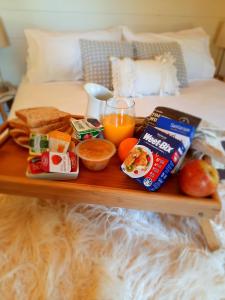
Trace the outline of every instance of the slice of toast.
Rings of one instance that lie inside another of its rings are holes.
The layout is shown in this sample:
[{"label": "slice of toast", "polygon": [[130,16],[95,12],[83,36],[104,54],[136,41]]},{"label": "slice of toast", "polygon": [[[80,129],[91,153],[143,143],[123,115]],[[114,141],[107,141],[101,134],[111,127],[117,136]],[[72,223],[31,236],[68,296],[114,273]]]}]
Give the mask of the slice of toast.
[{"label": "slice of toast", "polygon": [[18,118],[19,118],[26,123],[29,128],[35,128],[44,126],[49,124],[67,120],[72,116],[68,113],[61,111],[56,108],[52,107],[35,107],[37,108],[32,108],[24,109],[16,111],[16,114]]},{"label": "slice of toast", "polygon": [[9,130],[10,137],[11,136],[13,137],[11,138],[16,138],[20,136],[29,136],[29,133],[28,133],[22,129],[18,128],[13,128]]},{"label": "slice of toast", "polygon": [[66,131],[70,130],[68,129],[72,127],[69,125],[65,125],[59,128],[57,128],[57,131],[62,131],[60,132],[69,133]]},{"label": "slice of toast", "polygon": [[26,148],[29,148],[29,144],[28,146],[29,141],[29,137],[27,136],[28,137],[24,136],[20,136],[14,139],[14,141],[19,145]]},{"label": "slice of toast", "polygon": [[29,129],[26,123],[25,122],[18,118],[13,118],[15,119],[12,119],[8,121],[9,125],[10,128],[15,129],[20,129],[27,133],[29,133]]},{"label": "slice of toast", "polygon": [[63,128],[67,128],[70,125],[69,120],[64,121],[64,120],[62,121],[58,121],[54,123],[50,123],[50,124],[39,127],[31,128],[30,131],[34,133],[37,133],[46,134],[51,131],[56,130]]}]

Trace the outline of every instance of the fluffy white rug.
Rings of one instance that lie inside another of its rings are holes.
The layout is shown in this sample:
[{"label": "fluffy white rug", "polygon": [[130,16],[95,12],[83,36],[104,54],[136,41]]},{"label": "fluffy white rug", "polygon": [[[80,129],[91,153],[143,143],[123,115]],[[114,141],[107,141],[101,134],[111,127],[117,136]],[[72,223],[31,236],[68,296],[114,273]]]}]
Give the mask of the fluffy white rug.
[{"label": "fluffy white rug", "polygon": [[17,299],[22,300],[125,300],[145,300],[149,299],[172,300],[214,300],[225,299],[225,208],[213,223],[222,243],[221,249],[213,253],[208,252],[205,246],[203,237],[198,225],[193,219],[122,209],[97,206],[77,205],[27,198],[1,195],[0,200],[0,299],[9,300]]}]

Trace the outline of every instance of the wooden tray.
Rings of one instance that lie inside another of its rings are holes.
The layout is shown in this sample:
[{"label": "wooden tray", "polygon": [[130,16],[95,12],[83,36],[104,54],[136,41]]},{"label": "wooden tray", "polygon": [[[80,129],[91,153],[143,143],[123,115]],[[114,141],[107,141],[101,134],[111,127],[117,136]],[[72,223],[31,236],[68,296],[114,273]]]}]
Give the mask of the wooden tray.
[{"label": "wooden tray", "polygon": [[199,222],[205,234],[210,249],[217,249],[219,246],[218,242],[210,224],[209,219],[214,218],[221,208],[221,203],[217,192],[210,198],[193,198],[183,195],[179,191],[176,176],[172,176],[159,191],[153,193],[149,192],[143,187],[120,171],[120,163],[116,155],[114,156],[105,170],[97,172],[93,172],[88,170],[80,164],[80,172],[77,179],[63,182],[34,179],[30,179],[25,176],[27,164],[28,151],[15,144],[11,138],[1,146],[0,151],[1,162],[0,163],[0,192],[4,193],[29,196],[34,196],[45,199],[58,199],[65,201],[100,204],[108,206],[129,208],[141,210],[148,210],[156,212],[167,213],[178,215],[195,217]]}]

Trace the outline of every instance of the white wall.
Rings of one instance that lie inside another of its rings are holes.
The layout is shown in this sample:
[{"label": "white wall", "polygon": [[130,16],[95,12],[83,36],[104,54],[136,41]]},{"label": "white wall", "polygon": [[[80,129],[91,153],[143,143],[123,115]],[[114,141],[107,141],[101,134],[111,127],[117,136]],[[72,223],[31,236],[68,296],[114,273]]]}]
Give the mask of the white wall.
[{"label": "white wall", "polygon": [[[126,24],[136,31],[146,31],[150,30],[159,32],[171,30],[183,29],[196,26],[202,26],[210,35],[213,38],[220,22],[225,19],[225,0],[133,0],[58,0],[0,0],[0,15],[2,18],[9,36],[11,44],[10,48],[0,49],[0,62],[4,78],[14,83],[18,83],[22,75],[25,71],[25,57],[26,45],[23,32],[24,28],[38,27],[39,28],[57,30],[82,30],[100,28],[121,24]],[[213,48],[214,56],[218,53]]]}]

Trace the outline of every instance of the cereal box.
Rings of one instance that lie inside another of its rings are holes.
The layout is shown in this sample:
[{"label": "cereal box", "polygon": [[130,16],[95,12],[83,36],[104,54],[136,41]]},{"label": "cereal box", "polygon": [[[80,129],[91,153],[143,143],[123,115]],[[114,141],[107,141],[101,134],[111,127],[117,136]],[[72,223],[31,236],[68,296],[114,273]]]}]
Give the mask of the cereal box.
[{"label": "cereal box", "polygon": [[181,164],[190,146],[192,141],[195,134],[195,128],[191,125],[181,122],[162,116],[160,116],[156,122],[156,128],[166,133],[182,142],[184,147],[183,148],[183,153],[181,158],[179,162],[176,166],[173,171],[174,172],[178,171]]},{"label": "cereal box", "polygon": [[130,177],[134,179],[143,185],[150,191],[155,191],[159,189],[167,179],[171,172],[179,161],[183,153],[183,147],[184,147],[182,142],[155,128],[150,125],[148,125],[143,133],[140,138],[138,142],[130,152],[121,167],[121,170]]},{"label": "cereal box", "polygon": [[191,125],[195,128],[197,128],[199,125],[201,121],[201,119],[195,116],[167,107],[156,107],[150,116],[145,119],[144,124],[145,126],[150,125],[154,126],[155,127],[158,120],[161,116],[181,122]]}]

